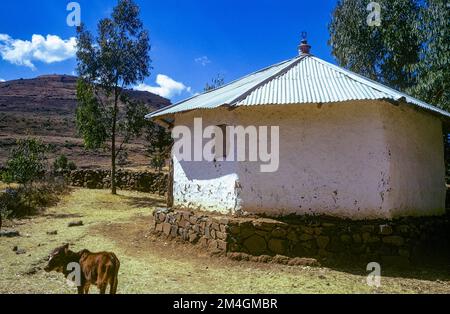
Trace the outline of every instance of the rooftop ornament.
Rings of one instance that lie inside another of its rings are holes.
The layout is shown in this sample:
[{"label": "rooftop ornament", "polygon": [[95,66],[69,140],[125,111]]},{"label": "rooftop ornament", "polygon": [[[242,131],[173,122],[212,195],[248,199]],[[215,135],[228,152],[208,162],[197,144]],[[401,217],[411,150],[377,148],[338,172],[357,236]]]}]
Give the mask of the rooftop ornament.
[{"label": "rooftop ornament", "polygon": [[302,32],[302,39],[301,43],[298,48],[299,49],[299,53],[302,57],[304,55],[308,55],[310,54],[311,46],[308,44],[307,39],[307,34],[306,32]]}]

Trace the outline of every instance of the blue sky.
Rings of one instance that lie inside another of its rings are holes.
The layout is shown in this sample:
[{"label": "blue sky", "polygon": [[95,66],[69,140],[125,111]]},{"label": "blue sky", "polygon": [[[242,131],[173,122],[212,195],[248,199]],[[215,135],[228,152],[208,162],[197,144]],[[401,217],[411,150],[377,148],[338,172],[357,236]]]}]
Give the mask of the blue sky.
[{"label": "blue sky", "polygon": [[[313,54],[328,61],[333,61],[330,48],[327,44],[329,36],[327,28],[336,0],[307,1],[245,0],[210,1],[204,0],[189,1],[175,0],[135,0],[141,6],[141,17],[151,36],[153,68],[151,76],[146,79],[144,88],[162,94],[174,102],[201,91],[206,83],[219,73],[223,74],[226,83],[254,71],[295,56],[302,31],[307,31]],[[44,74],[72,74],[76,63],[73,55],[71,37],[75,36],[75,28],[66,24],[68,0],[23,0],[19,1],[2,1],[0,13],[0,79],[7,80],[19,78],[29,78]],[[109,15],[116,0],[78,0],[81,7],[81,18],[90,30],[94,30],[98,20]],[[32,44],[32,35],[41,35],[35,37]]]}]

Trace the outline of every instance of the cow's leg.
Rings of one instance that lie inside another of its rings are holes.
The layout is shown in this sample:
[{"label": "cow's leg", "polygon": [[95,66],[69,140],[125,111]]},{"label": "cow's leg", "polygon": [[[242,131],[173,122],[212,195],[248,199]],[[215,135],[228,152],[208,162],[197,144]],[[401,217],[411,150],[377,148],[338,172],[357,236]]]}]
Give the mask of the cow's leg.
[{"label": "cow's leg", "polygon": [[110,277],[110,294],[115,294],[117,293],[118,281],[118,277],[119,273],[120,263],[116,256],[113,253],[112,255],[112,259],[115,261],[112,273]]},{"label": "cow's leg", "polygon": [[117,290],[118,282],[117,273],[110,281],[110,294],[116,294]]},{"label": "cow's leg", "polygon": [[84,294],[89,294],[90,286],[90,284],[85,284],[84,289]]},{"label": "cow's leg", "polygon": [[83,286],[79,286],[77,287],[78,291],[78,294],[81,294],[79,295],[84,294],[84,287]]},{"label": "cow's leg", "polygon": [[100,291],[100,294],[106,294],[107,283],[101,283],[98,287]]}]

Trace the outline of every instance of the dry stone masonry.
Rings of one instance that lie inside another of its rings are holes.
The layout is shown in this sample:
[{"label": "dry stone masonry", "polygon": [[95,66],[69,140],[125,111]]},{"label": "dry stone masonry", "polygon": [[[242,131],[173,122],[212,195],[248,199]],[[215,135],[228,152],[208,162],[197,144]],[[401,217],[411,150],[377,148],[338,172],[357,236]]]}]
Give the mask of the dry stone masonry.
[{"label": "dry stone masonry", "polygon": [[152,231],[161,236],[176,239],[180,239],[194,244],[198,243],[212,252],[226,254],[244,253],[254,256],[272,257],[276,256],[316,258],[323,261],[362,261],[369,262],[374,261],[387,264],[405,265],[435,256],[449,256],[450,240],[449,217],[405,218],[389,221],[378,220],[362,221],[343,220],[326,217],[292,217],[279,220],[263,218],[243,218],[224,216],[211,216],[206,214],[189,211],[172,211],[165,209],[157,209],[154,213]]},{"label": "dry stone masonry", "polygon": [[229,227],[230,220],[226,217],[211,217],[200,214],[195,214],[189,211],[180,211],[174,212],[163,209],[157,209],[153,214],[154,217],[152,229],[155,233],[172,238],[180,238],[185,241],[195,244],[199,243],[216,253],[227,253],[230,238]]},{"label": "dry stone masonry", "polygon": [[[150,193],[165,194],[167,191],[167,174],[147,172],[141,172],[118,170],[116,176],[117,187],[124,190],[132,190]],[[93,170],[78,170],[67,172],[64,174],[70,186],[82,187],[92,189],[103,189],[110,188],[111,184],[110,170],[95,169]]]}]

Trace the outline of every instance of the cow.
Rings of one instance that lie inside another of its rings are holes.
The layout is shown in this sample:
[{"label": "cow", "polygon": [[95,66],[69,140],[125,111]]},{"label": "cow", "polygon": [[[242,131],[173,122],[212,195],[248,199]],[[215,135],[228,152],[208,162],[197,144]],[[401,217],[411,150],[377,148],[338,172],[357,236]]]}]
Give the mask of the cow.
[{"label": "cow", "polygon": [[55,271],[63,274],[67,279],[74,271],[71,266],[75,263],[79,265],[80,272],[80,276],[78,284],[78,294],[88,294],[91,285],[96,285],[101,294],[105,294],[108,284],[110,285],[110,294],[116,294],[118,282],[118,274],[120,266],[120,262],[114,253],[108,252],[92,253],[87,250],[83,250],[77,253],[69,250],[69,244],[56,248],[50,255],[48,263],[44,270],[47,272]]}]

